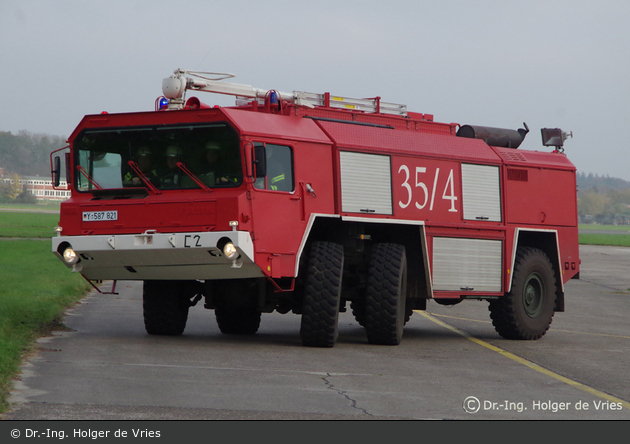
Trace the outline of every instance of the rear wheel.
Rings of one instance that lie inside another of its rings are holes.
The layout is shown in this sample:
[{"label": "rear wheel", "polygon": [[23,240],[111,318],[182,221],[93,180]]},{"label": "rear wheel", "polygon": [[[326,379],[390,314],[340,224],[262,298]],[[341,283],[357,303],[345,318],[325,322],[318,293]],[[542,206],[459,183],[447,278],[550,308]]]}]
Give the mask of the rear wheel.
[{"label": "rear wheel", "polygon": [[311,247],[305,272],[305,277],[300,335],[304,345],[319,347],[333,347],[338,336],[338,319],[341,296],[341,289],[344,258],[342,245],[328,242],[314,242]]},{"label": "rear wheel", "polygon": [[[360,326],[365,327],[365,300],[357,300],[351,302],[351,307],[352,313],[355,319]],[[413,309],[409,304],[407,300],[405,303],[405,312],[404,325],[408,322],[413,314]]]},{"label": "rear wheel", "polygon": [[182,283],[177,281],[145,281],[143,285],[143,312],[145,328],[148,334],[157,335],[182,335],[186,325],[189,309],[191,304],[190,299],[190,294]]},{"label": "rear wheel", "polygon": [[368,267],[368,276],[365,306],[365,326],[369,343],[381,345],[398,345],[402,338],[403,328],[410,315],[406,309],[406,293],[407,267],[405,247],[397,244],[382,243],[373,245],[371,257]]},{"label": "rear wheel", "polygon": [[543,336],[549,328],[554,314],[554,308],[556,297],[556,280],[551,262],[544,252],[536,248],[524,247],[517,251],[516,260],[513,272],[513,279],[510,293],[501,298],[490,301],[489,308],[492,321],[496,331],[503,337],[509,339],[534,340]]}]

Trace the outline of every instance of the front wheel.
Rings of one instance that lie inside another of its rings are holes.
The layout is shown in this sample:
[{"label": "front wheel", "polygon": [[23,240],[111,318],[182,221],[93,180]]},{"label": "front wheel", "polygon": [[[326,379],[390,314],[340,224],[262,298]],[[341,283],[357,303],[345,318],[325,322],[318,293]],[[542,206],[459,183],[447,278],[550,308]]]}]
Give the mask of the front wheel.
[{"label": "front wheel", "polygon": [[224,334],[249,335],[253,335],[258,331],[261,320],[261,312],[252,307],[237,308],[221,307],[215,307],[215,315],[220,331]]},{"label": "front wheel", "polygon": [[183,283],[176,281],[145,281],[143,285],[143,312],[145,328],[148,334],[155,335],[170,335],[174,336],[181,335],[185,328],[187,321],[189,309],[191,305],[190,294],[186,291],[186,287]]},{"label": "front wheel", "polygon": [[257,333],[261,320],[261,312],[257,307],[256,289],[257,285],[255,280],[244,279],[246,280],[238,280],[216,281],[214,288],[216,293],[215,300],[215,317],[220,330],[223,334],[250,335]]},{"label": "front wheel", "polygon": [[539,249],[528,247],[518,248],[513,274],[512,287],[510,293],[496,300],[491,300],[489,305],[490,315],[496,331],[503,337],[507,339],[534,340],[543,336],[549,328],[554,314],[554,308],[556,297],[556,279],[552,264],[547,255]]}]

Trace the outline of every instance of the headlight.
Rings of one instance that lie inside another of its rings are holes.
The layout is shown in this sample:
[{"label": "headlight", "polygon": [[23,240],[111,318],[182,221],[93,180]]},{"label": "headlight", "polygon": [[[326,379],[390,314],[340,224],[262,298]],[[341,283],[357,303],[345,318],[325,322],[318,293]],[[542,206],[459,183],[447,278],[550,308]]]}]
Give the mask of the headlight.
[{"label": "headlight", "polygon": [[67,247],[63,252],[62,256],[63,256],[64,261],[69,265],[73,265],[73,264],[77,263],[79,258],[77,254],[71,247]]},{"label": "headlight", "polygon": [[224,245],[223,249],[223,253],[227,259],[228,259],[232,260],[237,258],[238,256],[238,251],[232,242],[229,242]]}]

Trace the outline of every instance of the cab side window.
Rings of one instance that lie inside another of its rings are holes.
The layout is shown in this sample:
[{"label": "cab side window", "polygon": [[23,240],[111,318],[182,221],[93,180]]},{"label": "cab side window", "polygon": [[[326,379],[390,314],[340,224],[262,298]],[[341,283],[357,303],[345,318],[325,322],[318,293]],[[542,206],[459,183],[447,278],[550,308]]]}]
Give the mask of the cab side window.
[{"label": "cab side window", "polygon": [[267,173],[266,177],[260,178],[255,182],[255,187],[259,189],[263,189],[275,191],[283,191],[290,192],[294,190],[293,165],[293,154],[292,149],[288,146],[269,144],[265,144],[266,156]]}]

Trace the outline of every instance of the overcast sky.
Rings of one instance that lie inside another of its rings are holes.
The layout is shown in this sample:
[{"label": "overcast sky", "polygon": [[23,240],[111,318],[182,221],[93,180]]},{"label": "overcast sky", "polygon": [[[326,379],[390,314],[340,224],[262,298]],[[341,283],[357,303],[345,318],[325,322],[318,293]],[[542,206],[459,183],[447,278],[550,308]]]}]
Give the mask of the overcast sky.
[{"label": "overcast sky", "polygon": [[[531,131],[521,149],[550,151],[541,145],[540,127],[559,127],[575,136],[565,142],[566,153],[580,171],[630,180],[628,120],[630,101],[630,1],[626,0],[475,0],[362,0],[272,1],[155,0],[0,0],[0,100],[0,131],[43,133],[67,137],[85,114],[152,110],[161,90],[161,81],[176,69],[229,72],[237,76],[232,82],[289,92],[296,90],[359,97],[381,96],[384,101],[407,104],[409,110],[434,114],[436,121],[517,129],[526,121]],[[196,93],[207,104],[233,105],[233,98]]]}]

